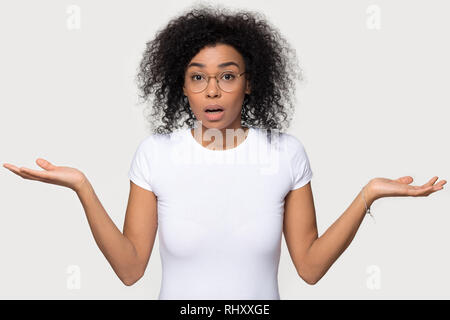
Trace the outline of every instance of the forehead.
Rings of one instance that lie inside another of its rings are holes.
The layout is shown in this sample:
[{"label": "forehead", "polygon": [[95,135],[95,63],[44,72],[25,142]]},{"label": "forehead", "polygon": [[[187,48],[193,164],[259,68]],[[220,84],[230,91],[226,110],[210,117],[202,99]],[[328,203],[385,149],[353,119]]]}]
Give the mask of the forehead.
[{"label": "forehead", "polygon": [[233,47],[229,45],[222,44],[218,44],[214,46],[209,46],[205,47],[198,52],[191,60],[188,65],[188,68],[197,67],[195,68],[205,69],[209,68],[213,69],[218,68],[232,67],[239,69],[244,69],[244,63],[242,55]]}]

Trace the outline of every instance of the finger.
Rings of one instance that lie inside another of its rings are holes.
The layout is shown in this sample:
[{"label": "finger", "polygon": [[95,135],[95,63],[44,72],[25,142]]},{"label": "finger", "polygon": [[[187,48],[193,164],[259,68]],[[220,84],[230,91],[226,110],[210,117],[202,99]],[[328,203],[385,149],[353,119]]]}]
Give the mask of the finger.
[{"label": "finger", "polygon": [[6,164],[3,164],[4,167],[9,170],[13,172],[14,173],[19,174],[20,170],[17,166],[10,164],[4,163]]},{"label": "finger", "polygon": [[433,188],[433,192],[435,191],[442,190],[444,185],[447,183],[445,182],[447,181],[443,180],[433,186],[434,190]]},{"label": "finger", "polygon": [[41,179],[31,175],[21,171],[17,174],[20,176],[25,179],[32,180],[42,181]]},{"label": "finger", "polygon": [[48,161],[44,159],[40,158],[39,157],[36,161],[36,162],[38,165],[46,170],[51,170],[55,169],[55,166]]},{"label": "finger", "polygon": [[436,184],[436,186],[440,185],[438,186],[442,187],[448,182],[445,180],[441,180],[440,182]]},{"label": "finger", "polygon": [[433,186],[417,186],[408,190],[408,194],[412,196],[423,196],[433,192],[433,191],[435,187]]},{"label": "finger", "polygon": [[36,177],[34,177],[30,175],[24,171],[21,171],[20,168],[19,168],[15,166],[10,166],[12,167],[7,168],[11,171],[22,178],[27,179],[33,180],[37,180]]},{"label": "finger", "polygon": [[443,185],[447,182],[441,183],[442,181],[438,184],[429,186],[424,186],[418,187],[415,189],[413,189],[409,190],[409,195],[416,196],[427,196],[435,192],[443,189]]},{"label": "finger", "polygon": [[17,169],[17,167],[11,164],[7,163],[3,163],[3,167],[5,167],[5,168],[10,170],[11,167],[16,167]]},{"label": "finger", "polygon": [[432,178],[428,181],[428,182],[420,186],[410,186],[414,189],[419,190],[423,190],[423,189],[428,187],[433,186],[433,184],[437,181],[438,177],[436,176]]},{"label": "finger", "polygon": [[412,183],[413,182],[413,178],[410,176],[405,176],[401,177],[395,180],[401,183],[408,184]]},{"label": "finger", "polygon": [[425,184],[422,186],[431,186],[438,180],[438,176],[435,176],[432,178]]},{"label": "finger", "polygon": [[33,177],[37,179],[48,179],[48,175],[47,172],[43,171],[34,170],[29,168],[23,167],[19,168],[20,172],[26,174],[29,176]]},{"label": "finger", "polygon": [[427,184],[431,185],[433,189],[432,188],[432,192],[433,192],[444,189],[443,188],[443,187],[447,182],[446,180],[442,180],[435,184],[434,184],[438,179],[437,175],[436,177],[433,177]]},{"label": "finger", "polygon": [[36,180],[46,182],[44,180],[30,174],[25,170],[20,170],[23,169],[11,164],[6,163],[2,165],[12,172],[24,179],[32,180]]}]

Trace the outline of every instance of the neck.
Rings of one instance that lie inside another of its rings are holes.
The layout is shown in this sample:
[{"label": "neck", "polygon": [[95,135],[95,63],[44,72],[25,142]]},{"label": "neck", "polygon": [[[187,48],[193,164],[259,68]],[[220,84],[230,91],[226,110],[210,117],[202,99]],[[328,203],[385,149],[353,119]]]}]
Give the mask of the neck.
[{"label": "neck", "polygon": [[[201,128],[201,136],[199,132],[194,131],[198,129],[191,129],[191,133],[196,140],[204,147],[211,146],[208,148],[220,149],[220,145],[216,145],[221,142],[215,142],[216,136],[218,135],[222,137],[222,150],[236,147],[245,140],[248,134],[249,128],[247,127],[242,127],[241,125],[233,126],[225,128],[216,128],[211,132],[206,132],[211,128],[205,127],[202,123]],[[227,146],[227,130],[230,131],[228,139],[235,140],[231,143],[231,147]],[[215,131],[218,130],[219,132]]]}]

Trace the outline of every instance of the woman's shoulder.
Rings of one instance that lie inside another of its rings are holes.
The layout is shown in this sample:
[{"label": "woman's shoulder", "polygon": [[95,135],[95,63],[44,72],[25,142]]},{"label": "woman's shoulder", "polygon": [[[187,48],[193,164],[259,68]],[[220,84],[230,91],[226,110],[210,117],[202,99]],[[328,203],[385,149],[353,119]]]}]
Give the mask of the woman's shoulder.
[{"label": "woman's shoulder", "polygon": [[165,133],[152,132],[142,139],[141,142],[143,144],[165,144],[171,141],[173,141],[179,139],[183,134],[186,129],[176,129],[171,132]]},{"label": "woman's shoulder", "polygon": [[293,134],[289,133],[285,132],[287,133],[282,133],[282,138],[288,146],[288,147],[296,149],[299,148],[303,148],[303,144],[300,138]]},{"label": "woman's shoulder", "polygon": [[278,130],[270,130],[258,128],[254,128],[260,138],[264,138],[268,143],[272,143],[280,147],[281,150],[286,151],[292,151],[302,149],[304,148],[303,144],[300,138],[295,135],[291,133],[285,132]]}]

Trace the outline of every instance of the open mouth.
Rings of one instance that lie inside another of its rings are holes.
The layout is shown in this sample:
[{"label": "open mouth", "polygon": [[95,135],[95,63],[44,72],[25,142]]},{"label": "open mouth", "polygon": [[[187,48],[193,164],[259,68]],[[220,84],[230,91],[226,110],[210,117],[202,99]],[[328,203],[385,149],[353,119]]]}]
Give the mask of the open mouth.
[{"label": "open mouth", "polygon": [[204,111],[205,111],[205,116],[208,121],[219,121],[224,117],[225,111],[221,106],[217,105],[210,105],[212,106],[208,106]]},{"label": "open mouth", "polygon": [[216,109],[206,109],[205,111],[209,113],[218,113],[223,111],[223,109],[218,108]]}]

